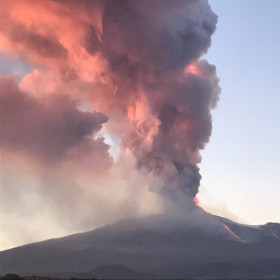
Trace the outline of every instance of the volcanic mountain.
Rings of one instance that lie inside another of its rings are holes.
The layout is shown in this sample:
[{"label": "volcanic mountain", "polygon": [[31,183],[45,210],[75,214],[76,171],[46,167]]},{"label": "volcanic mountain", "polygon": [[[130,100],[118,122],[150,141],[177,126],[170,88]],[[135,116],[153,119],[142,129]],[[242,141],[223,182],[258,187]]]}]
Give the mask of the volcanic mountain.
[{"label": "volcanic mountain", "polygon": [[103,278],[119,278],[124,279],[139,278],[156,278],[161,279],[166,278],[261,278],[280,279],[280,224],[271,223],[261,226],[252,226],[240,224],[225,218],[210,214],[197,207],[185,216],[179,215],[153,215],[135,219],[124,219],[91,231],[22,246],[0,252],[0,261],[1,275],[10,272],[24,274],[32,274],[70,276],[76,275]]}]

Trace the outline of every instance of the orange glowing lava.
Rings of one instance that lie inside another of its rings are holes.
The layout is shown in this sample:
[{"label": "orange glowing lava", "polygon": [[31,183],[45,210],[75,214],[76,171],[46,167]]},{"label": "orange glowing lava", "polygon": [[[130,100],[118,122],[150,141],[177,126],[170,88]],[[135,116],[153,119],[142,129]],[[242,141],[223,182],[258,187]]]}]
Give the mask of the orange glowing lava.
[{"label": "orange glowing lava", "polygon": [[227,225],[223,224],[224,228],[233,236],[237,239],[242,241],[242,239],[230,229]]},{"label": "orange glowing lava", "polygon": [[197,197],[194,197],[193,199],[193,203],[194,202],[196,206],[199,206],[199,201]]}]

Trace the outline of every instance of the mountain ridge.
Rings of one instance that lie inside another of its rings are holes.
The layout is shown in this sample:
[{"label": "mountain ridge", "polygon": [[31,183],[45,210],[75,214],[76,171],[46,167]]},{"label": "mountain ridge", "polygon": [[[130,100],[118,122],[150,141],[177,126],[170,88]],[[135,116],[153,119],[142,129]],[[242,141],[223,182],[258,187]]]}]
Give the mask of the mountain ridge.
[{"label": "mountain ridge", "polygon": [[[146,279],[146,275],[151,275],[155,278],[192,277],[226,277],[230,276],[237,277],[254,277],[251,271],[259,271],[256,264],[267,272],[263,277],[280,276],[280,270],[276,264],[280,264],[280,239],[277,231],[279,224],[266,224],[262,226],[252,226],[239,224],[228,219],[210,214],[199,208],[186,216],[153,215],[135,219],[123,219],[114,223],[89,231],[25,245],[0,252],[0,273],[4,274],[9,272],[18,273],[64,273],[68,271],[83,273],[92,273],[94,268],[106,265],[111,266],[113,275],[118,270],[114,271],[114,266],[119,265],[127,268],[127,273],[138,273],[140,278]],[[126,270],[120,268],[119,272],[123,279]],[[101,271],[100,277],[106,275]],[[229,276],[225,275],[228,270]]]}]

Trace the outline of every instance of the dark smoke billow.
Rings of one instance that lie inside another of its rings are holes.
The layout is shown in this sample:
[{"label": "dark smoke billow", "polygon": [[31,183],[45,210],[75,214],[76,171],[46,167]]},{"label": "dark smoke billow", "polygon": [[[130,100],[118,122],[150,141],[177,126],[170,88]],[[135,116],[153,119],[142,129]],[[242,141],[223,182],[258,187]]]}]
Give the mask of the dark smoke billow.
[{"label": "dark smoke billow", "polygon": [[[215,68],[206,62],[198,60],[201,55],[206,52],[210,44],[211,36],[215,30],[217,18],[205,1],[109,1],[104,3],[102,27],[102,34],[99,41],[93,29],[89,29],[86,46],[91,53],[100,52],[106,59],[110,67],[112,81],[117,87],[116,98],[111,105],[126,109],[129,122],[122,144],[133,152],[137,160],[138,166],[154,175],[158,180],[159,189],[151,187],[173,199],[177,199],[183,194],[192,199],[197,193],[201,176],[197,164],[200,160],[199,150],[204,148],[209,139],[211,132],[211,119],[210,110],[216,105],[219,91],[215,74]],[[109,120],[115,117],[108,112]],[[192,67],[193,71],[188,71],[188,66]]]},{"label": "dark smoke billow", "polygon": [[[55,209],[51,219],[58,216],[64,218],[59,220],[75,222],[92,225],[92,213],[100,213],[95,209],[100,208],[116,219],[114,210],[109,211],[107,205],[111,203],[112,209],[121,204],[118,219],[138,204],[141,209],[143,193],[148,189],[163,197],[167,206],[193,205],[192,199],[197,194],[201,176],[197,165],[200,161],[200,150],[204,148],[211,134],[211,111],[218,101],[219,89],[215,67],[200,57],[207,52],[211,42],[211,36],[215,30],[217,18],[206,1],[147,0],[137,1],[116,0],[110,1],[35,1],[31,0],[9,1],[0,0],[0,50],[14,58],[24,59],[34,67],[33,72],[26,74],[19,83],[14,77],[3,77],[0,81],[0,105],[3,110],[1,124],[1,152],[6,159],[2,164],[8,182],[2,185],[4,199],[14,203],[3,203],[6,212],[12,211],[9,207],[16,205],[23,209],[24,198],[30,192],[37,205],[53,205],[50,209]],[[109,153],[108,136],[120,144],[120,150],[114,161]],[[28,181],[22,187],[12,174],[20,174]]]}]

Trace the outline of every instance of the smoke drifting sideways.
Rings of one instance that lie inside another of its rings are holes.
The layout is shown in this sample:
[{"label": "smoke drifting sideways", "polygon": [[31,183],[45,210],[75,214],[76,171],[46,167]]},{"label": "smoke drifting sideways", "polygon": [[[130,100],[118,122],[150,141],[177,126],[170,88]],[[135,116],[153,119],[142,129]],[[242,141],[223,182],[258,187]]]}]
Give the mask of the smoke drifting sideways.
[{"label": "smoke drifting sideways", "polygon": [[[206,1],[157,0],[65,1],[1,0],[0,23],[0,51],[13,58],[24,59],[34,66],[34,71],[24,76],[18,85],[14,77],[2,77],[0,81],[1,130],[0,138],[2,159],[1,168],[3,173],[2,198],[5,202],[1,203],[4,213],[10,212],[12,206],[16,215],[32,215],[44,207],[51,213],[46,216],[56,226],[62,222],[64,228],[84,228],[123,216],[127,213],[150,213],[161,209],[194,207],[193,200],[198,191],[201,176],[197,164],[201,161],[200,150],[204,148],[211,134],[211,110],[216,106],[220,90],[214,66],[199,58],[208,50],[218,20]],[[108,138],[118,140],[120,147],[119,155],[113,159],[109,152]]]}]

